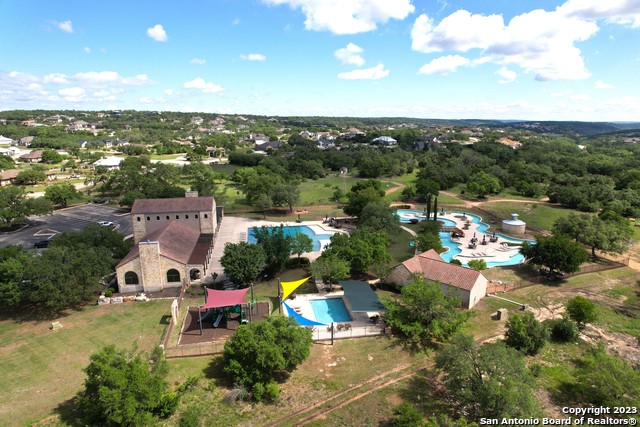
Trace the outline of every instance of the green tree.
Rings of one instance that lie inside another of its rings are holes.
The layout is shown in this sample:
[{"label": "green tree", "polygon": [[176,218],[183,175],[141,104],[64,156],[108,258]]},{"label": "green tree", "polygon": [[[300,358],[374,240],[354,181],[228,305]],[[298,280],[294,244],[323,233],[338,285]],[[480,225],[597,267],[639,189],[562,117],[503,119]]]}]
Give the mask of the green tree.
[{"label": "green tree", "polygon": [[266,194],[260,194],[254,199],[253,204],[255,207],[262,211],[263,214],[263,218],[266,219],[266,211],[272,208],[273,206],[273,202],[270,196]]},{"label": "green tree", "polygon": [[[576,367],[574,374],[575,382],[571,385],[580,402],[595,406],[614,407],[638,407],[640,403],[640,371],[636,370],[626,361],[617,356],[609,355],[603,345],[602,344],[592,348]],[[620,414],[611,414],[612,417],[628,417],[628,415]]]},{"label": "green tree", "polygon": [[390,234],[396,234],[400,229],[399,219],[394,210],[385,203],[379,202],[370,202],[362,210],[360,215],[358,224],[362,227],[367,227],[375,231],[384,231]]},{"label": "green tree", "polygon": [[348,202],[344,209],[345,214],[352,216],[359,217],[364,207],[370,203],[381,202],[385,194],[382,183],[383,182],[373,179],[360,181],[351,188],[347,195]]},{"label": "green tree", "polygon": [[343,280],[349,278],[350,266],[349,262],[336,256],[336,255],[329,252],[325,252],[311,264],[311,270],[314,276],[321,279],[325,285],[332,285],[340,280]]},{"label": "green tree", "polygon": [[509,318],[506,325],[505,342],[508,346],[516,349],[527,355],[534,355],[538,353],[549,339],[549,333],[546,327],[535,318],[532,312],[527,311],[523,315],[515,314]]},{"label": "green tree", "polygon": [[327,253],[349,262],[352,273],[362,273],[367,271],[373,263],[388,263],[392,260],[388,250],[390,242],[386,233],[380,232],[375,232],[367,228],[359,228],[351,234],[337,233],[332,236],[328,248],[324,251]]},{"label": "green tree", "polygon": [[525,364],[523,356],[516,350],[507,346],[501,342],[485,344],[478,347],[471,336],[457,335],[439,351],[436,357],[436,367],[442,371],[447,389],[457,404],[459,411],[471,420],[478,421],[482,418],[527,418],[538,415],[537,403],[533,393],[535,381]]},{"label": "green tree", "polygon": [[50,164],[62,162],[63,158],[61,154],[59,154],[56,150],[48,149],[43,151],[42,156],[42,162]]},{"label": "green tree", "polygon": [[556,319],[551,322],[551,335],[553,339],[559,342],[574,342],[578,340],[579,336],[579,329],[577,323],[566,315],[561,319]]},{"label": "green tree", "polygon": [[226,373],[236,382],[252,388],[255,398],[260,398],[266,387],[273,386],[274,381],[282,380],[310,355],[312,343],[312,334],[309,329],[299,327],[291,317],[270,317],[263,321],[254,322],[250,325],[241,325],[225,344],[223,352]]},{"label": "green tree", "polygon": [[596,257],[595,251],[598,250],[608,253],[622,253],[626,251],[633,235],[633,231],[630,221],[622,217],[615,217],[606,221],[596,215],[584,214],[577,215],[572,213],[566,217],[558,219],[554,225],[554,232],[568,235],[576,241],[590,247],[592,252],[592,257]]},{"label": "green tree", "polygon": [[130,250],[132,246],[131,240],[125,240],[125,237],[109,227],[104,227],[98,224],[91,224],[77,232],[63,233],[56,235],[50,246],[52,247],[61,246],[74,248],[83,245],[94,248],[102,247],[110,253],[114,263],[125,257]]},{"label": "green tree", "polygon": [[303,253],[307,253],[313,251],[313,240],[307,235],[301,232],[297,232],[291,239],[290,242],[291,254],[297,254],[299,259]]},{"label": "green tree", "polygon": [[300,198],[300,191],[299,186],[291,183],[286,184],[279,184],[274,187],[269,193],[270,196],[273,202],[274,206],[288,206],[290,214],[293,212],[293,205],[299,202]]},{"label": "green tree", "polygon": [[282,271],[290,257],[292,237],[285,235],[284,228],[282,225],[279,227],[254,227],[252,228],[257,244],[263,247],[266,258],[266,271],[273,273]]},{"label": "green tree", "polygon": [[43,198],[32,199],[27,197],[23,188],[12,186],[0,187],[0,228],[9,228],[15,226],[24,224],[29,216],[34,215],[44,215],[52,212],[51,202]]},{"label": "green tree", "polygon": [[49,186],[45,189],[45,197],[53,203],[61,206],[66,207],[69,200],[80,196],[80,193],[76,189],[74,185],[69,183],[56,183]]},{"label": "green tree", "polygon": [[448,340],[451,336],[460,330],[471,316],[471,312],[459,310],[461,299],[446,295],[442,292],[439,284],[435,282],[429,282],[420,277],[416,277],[407,285],[402,287],[400,297],[396,299],[387,298],[382,301],[387,311],[385,318],[385,322],[392,327],[394,332],[405,346],[414,350],[422,350]]},{"label": "green tree", "polygon": [[15,180],[16,184],[21,185],[33,185],[44,182],[46,179],[46,173],[43,171],[35,168],[31,168],[22,171],[18,173]]},{"label": "green tree", "polygon": [[416,182],[415,187],[415,191],[418,198],[425,201],[427,205],[426,207],[427,219],[431,218],[432,206],[432,202],[434,195],[436,198],[439,194],[440,184],[432,179],[421,177],[419,173],[419,177]]},{"label": "green tree", "polygon": [[15,307],[20,305],[23,299],[23,294],[24,288],[22,281],[27,261],[31,255],[25,251],[21,245],[11,245],[0,249],[0,307]]},{"label": "green tree", "polygon": [[527,259],[529,263],[548,267],[553,274],[556,271],[567,273],[572,273],[578,271],[581,264],[587,261],[589,257],[587,251],[582,248],[580,244],[572,241],[567,236],[560,234],[555,234],[551,236],[541,236],[536,238],[536,244],[523,243],[520,252]]},{"label": "green tree", "polygon": [[443,253],[444,249],[442,245],[442,241],[437,233],[435,234],[427,232],[421,232],[414,238],[414,243],[417,250],[421,252],[425,252],[432,249],[439,253]]},{"label": "green tree", "polygon": [[266,258],[263,247],[259,245],[253,245],[246,242],[241,242],[237,243],[226,243],[224,249],[220,262],[224,270],[224,274],[234,283],[240,285],[249,284],[257,280],[263,270],[266,263]]},{"label": "green tree", "polygon": [[487,264],[485,260],[483,259],[475,259],[471,260],[467,263],[468,267],[478,271],[486,270],[487,268]]},{"label": "green tree", "polygon": [[38,306],[40,310],[49,314],[58,314],[66,309],[79,307],[91,299],[96,298],[102,286],[99,282],[100,278],[110,273],[113,265],[111,254],[103,247],[94,248],[86,245],[78,245],[73,247],[59,246],[53,246],[41,252],[39,256],[29,258],[25,266],[24,281],[24,292],[25,300],[31,304]]},{"label": "green tree", "polygon": [[84,383],[84,389],[76,395],[75,404],[82,417],[82,424],[110,426],[135,426],[152,425],[158,422],[158,418],[170,416],[177,406],[178,398],[174,393],[169,392],[167,379],[168,367],[161,348],[156,347],[150,355],[135,352],[135,348],[130,351],[119,350],[112,345],[103,348],[90,357],[90,363],[84,370],[87,376]]},{"label": "green tree", "polygon": [[567,301],[566,308],[567,312],[570,318],[577,322],[580,326],[584,327],[588,323],[593,323],[597,318],[597,307],[591,300],[579,295]]},{"label": "green tree", "polygon": [[471,175],[466,185],[468,191],[476,195],[480,198],[482,198],[489,194],[496,194],[502,191],[502,184],[499,179],[492,175],[483,171],[479,171]]}]

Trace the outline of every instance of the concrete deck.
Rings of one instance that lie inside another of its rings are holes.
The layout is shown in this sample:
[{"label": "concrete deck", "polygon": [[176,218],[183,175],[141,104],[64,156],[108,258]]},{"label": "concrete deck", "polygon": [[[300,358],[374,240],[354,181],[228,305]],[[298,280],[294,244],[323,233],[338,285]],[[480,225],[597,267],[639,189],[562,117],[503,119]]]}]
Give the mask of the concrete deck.
[{"label": "concrete deck", "polygon": [[[465,263],[474,259],[483,259],[488,262],[502,262],[507,261],[512,257],[518,253],[520,246],[507,246],[507,243],[515,243],[498,235],[498,242],[490,242],[489,239],[493,233],[494,226],[490,225],[486,232],[486,246],[481,244],[485,234],[477,230],[481,224],[471,222],[468,229],[463,229],[466,221],[462,217],[462,213],[451,213],[449,212],[443,215],[439,213],[438,218],[451,220],[456,223],[456,227],[463,231],[465,236],[453,241],[460,244],[460,248],[462,252],[454,257]],[[477,245],[475,249],[469,248],[469,244],[474,235],[477,239]],[[471,216],[466,218],[472,220]],[[500,231],[495,229],[496,233]]]},{"label": "concrete deck", "polygon": [[[305,221],[301,223],[289,222],[277,222],[251,219],[233,216],[225,216],[216,239],[209,265],[207,270],[209,274],[203,280],[204,284],[213,282],[211,274],[215,272],[219,275],[216,281],[225,280],[223,268],[220,264],[220,259],[224,252],[224,247],[226,243],[231,243],[246,242],[248,237],[248,231],[251,227],[258,226],[276,227],[282,224],[286,226],[302,225],[311,227],[318,234],[331,234],[339,232],[345,232],[344,230],[331,227],[321,221]],[[320,256],[322,250],[303,254],[312,261]],[[321,240],[321,248],[330,241]]]}]

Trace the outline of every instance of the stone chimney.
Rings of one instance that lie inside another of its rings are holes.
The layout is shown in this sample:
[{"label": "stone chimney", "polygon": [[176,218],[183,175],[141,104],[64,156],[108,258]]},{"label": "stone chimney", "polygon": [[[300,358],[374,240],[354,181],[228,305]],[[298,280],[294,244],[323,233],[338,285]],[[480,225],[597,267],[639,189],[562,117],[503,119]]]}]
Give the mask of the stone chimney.
[{"label": "stone chimney", "polygon": [[198,196],[198,191],[196,190],[189,190],[185,191],[185,198],[193,197],[197,198]]}]

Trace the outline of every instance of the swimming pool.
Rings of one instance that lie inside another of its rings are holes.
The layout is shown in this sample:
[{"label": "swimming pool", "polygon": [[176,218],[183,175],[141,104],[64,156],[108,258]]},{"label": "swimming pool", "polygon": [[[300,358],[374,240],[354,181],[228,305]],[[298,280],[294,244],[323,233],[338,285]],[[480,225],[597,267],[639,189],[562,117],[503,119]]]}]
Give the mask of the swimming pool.
[{"label": "swimming pool", "polygon": [[328,298],[326,299],[318,299],[309,301],[318,322],[328,324],[332,322],[344,322],[351,321],[352,318],[347,309],[342,298]]},{"label": "swimming pool", "polygon": [[[313,242],[313,251],[320,251],[323,245],[329,243],[330,238],[336,233],[321,233],[321,228],[317,226],[311,226],[297,225],[295,226],[282,226],[283,231],[285,236],[295,237],[299,233],[305,234],[311,238]],[[255,234],[252,227],[247,230],[247,242],[254,245],[256,242]],[[271,232],[280,228],[281,227],[266,227]]]},{"label": "swimming pool", "polygon": [[[449,262],[462,252],[460,243],[454,242],[448,232],[443,232],[439,234],[443,246],[448,250],[440,254],[441,257],[444,261]],[[401,222],[407,223],[411,222],[411,219],[416,218],[421,221],[427,219],[422,211],[407,209],[399,209],[396,212]],[[490,258],[484,258],[487,264],[487,267],[504,266],[520,264],[524,262],[524,256],[519,253],[514,253],[507,261],[489,261]],[[480,217],[476,215],[468,213],[463,214],[470,219],[472,223],[478,224],[477,232],[485,234],[492,234],[488,229],[490,225],[482,222]],[[522,243],[528,240],[513,238],[502,234],[496,233],[497,236],[504,240],[515,243]],[[438,221],[442,222],[447,226],[455,226],[457,222],[444,218],[438,217]],[[457,258],[466,266],[466,260],[463,258]],[[462,215],[462,212],[454,212],[453,215]]]}]

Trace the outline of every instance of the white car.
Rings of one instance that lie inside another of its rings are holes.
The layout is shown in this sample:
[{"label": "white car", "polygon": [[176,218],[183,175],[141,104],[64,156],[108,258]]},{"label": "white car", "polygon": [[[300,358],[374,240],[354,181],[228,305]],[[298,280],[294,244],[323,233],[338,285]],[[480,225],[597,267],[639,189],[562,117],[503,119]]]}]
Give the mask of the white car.
[{"label": "white car", "polygon": [[98,224],[104,227],[113,227],[114,225],[114,223],[110,221],[99,221]]}]

